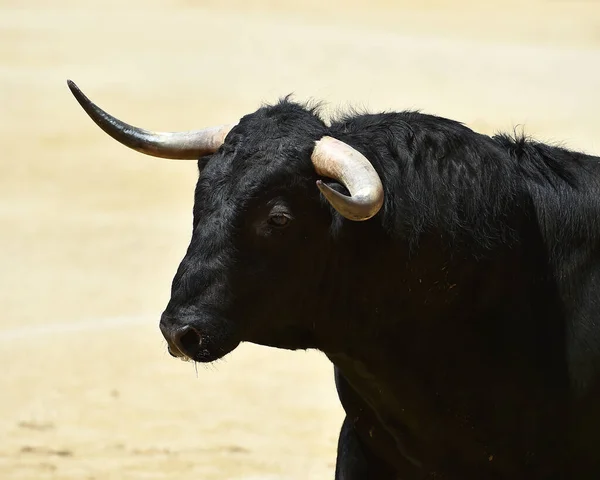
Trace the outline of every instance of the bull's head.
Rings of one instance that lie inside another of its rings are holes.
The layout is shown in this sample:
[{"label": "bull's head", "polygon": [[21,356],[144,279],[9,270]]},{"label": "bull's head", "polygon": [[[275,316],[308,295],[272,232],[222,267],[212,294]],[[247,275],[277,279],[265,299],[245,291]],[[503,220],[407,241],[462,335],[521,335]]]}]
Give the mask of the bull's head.
[{"label": "bull's head", "polygon": [[128,125],[105,112],[89,100],[70,80],[69,88],[83,108],[98,126],[117,141],[142,153],[164,158],[198,160],[200,174],[196,188],[191,242],[172,283],[171,299],[159,323],[172,355],[204,362],[215,360],[229,353],[242,341],[293,349],[319,347],[321,342],[317,324],[324,322],[331,308],[321,296],[335,287],[337,246],[330,233],[334,213],[327,202],[346,219],[359,222],[373,217],[383,205],[383,186],[371,163],[356,149],[327,135],[327,126],[311,111],[287,101],[243,117],[237,124],[179,133],[152,132]]}]

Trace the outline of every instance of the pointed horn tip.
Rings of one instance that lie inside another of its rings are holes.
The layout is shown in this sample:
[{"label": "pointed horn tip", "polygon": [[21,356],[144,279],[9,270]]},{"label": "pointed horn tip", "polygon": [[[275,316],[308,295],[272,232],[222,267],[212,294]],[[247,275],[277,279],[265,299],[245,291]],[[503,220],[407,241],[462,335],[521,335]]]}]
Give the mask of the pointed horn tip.
[{"label": "pointed horn tip", "polygon": [[319,190],[323,192],[323,193],[327,190],[334,190],[326,184],[320,179],[318,179],[317,181],[316,179],[316,184]]},{"label": "pointed horn tip", "polygon": [[67,84],[71,92],[80,105],[85,108],[84,103],[89,102],[87,103],[92,103],[76,84],[72,80],[68,79],[67,80]]},{"label": "pointed horn tip", "polygon": [[342,199],[348,199],[352,198],[336,191],[320,180],[315,181],[319,189],[328,201],[341,215],[349,220],[356,222],[364,222],[376,216],[380,211],[383,203],[383,199],[370,208],[358,212],[344,209],[341,210],[331,203],[335,198]]},{"label": "pointed horn tip", "polygon": [[[329,185],[325,184],[321,179],[317,179],[319,180],[316,180],[316,184],[319,191],[323,194],[326,199],[328,199],[328,196],[332,194],[330,193],[333,192],[338,193],[333,190]],[[342,195],[344,194],[339,194]]]},{"label": "pointed horn tip", "polygon": [[69,79],[67,79],[67,84],[70,90],[74,93],[76,92],[74,91],[80,92],[80,91],[79,87],[75,84],[75,82]]}]

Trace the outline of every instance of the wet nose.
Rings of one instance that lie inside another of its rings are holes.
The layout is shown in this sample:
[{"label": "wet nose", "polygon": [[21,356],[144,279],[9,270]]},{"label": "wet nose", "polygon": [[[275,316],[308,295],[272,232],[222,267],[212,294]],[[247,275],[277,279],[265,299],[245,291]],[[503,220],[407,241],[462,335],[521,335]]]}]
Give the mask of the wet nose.
[{"label": "wet nose", "polygon": [[184,355],[192,359],[197,358],[202,343],[202,339],[198,331],[193,326],[185,325],[174,331],[172,336],[175,347]]},{"label": "wet nose", "polygon": [[168,344],[168,349],[170,354],[175,357],[187,357],[191,359],[197,358],[200,352],[202,342],[202,338],[199,332],[193,327],[189,325],[175,326],[166,326],[162,321],[161,323],[161,330]]}]

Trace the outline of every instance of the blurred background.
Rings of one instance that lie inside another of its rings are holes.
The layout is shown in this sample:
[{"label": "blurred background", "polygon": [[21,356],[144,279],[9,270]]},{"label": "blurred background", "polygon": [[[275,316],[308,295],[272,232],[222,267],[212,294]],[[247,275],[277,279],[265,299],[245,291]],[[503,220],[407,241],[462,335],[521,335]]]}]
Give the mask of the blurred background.
[{"label": "blurred background", "polygon": [[196,366],[171,359],[158,328],[159,315],[169,299],[170,282],[189,242],[196,164],[145,157],[114,142],[91,122],[70,94],[65,81],[70,77],[101,107],[130,123],[157,130],[184,130],[232,121],[291,92],[299,100],[324,100],[329,112],[352,106],[373,111],[415,109],[457,119],[483,133],[521,128],[534,137],[598,155],[600,151],[600,1],[407,1],[143,0],[0,0],[0,263],[0,413],[0,479],[107,479],[298,480],[333,478],[337,436],[343,415],[336,396],[330,364],[317,352],[288,352],[245,344],[214,366]]}]

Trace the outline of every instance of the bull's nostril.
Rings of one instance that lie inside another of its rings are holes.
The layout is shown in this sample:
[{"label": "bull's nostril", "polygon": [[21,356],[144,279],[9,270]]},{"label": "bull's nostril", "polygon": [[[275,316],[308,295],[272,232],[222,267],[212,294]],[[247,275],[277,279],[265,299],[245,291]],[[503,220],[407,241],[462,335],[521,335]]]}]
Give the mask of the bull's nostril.
[{"label": "bull's nostril", "polygon": [[183,326],[175,335],[175,343],[176,345],[182,353],[191,358],[195,357],[199,351],[201,342],[201,337],[197,330],[189,326]]},{"label": "bull's nostril", "polygon": [[181,343],[185,351],[193,351],[197,350],[200,344],[201,339],[198,333],[195,329],[189,329],[180,339]]}]

